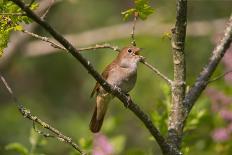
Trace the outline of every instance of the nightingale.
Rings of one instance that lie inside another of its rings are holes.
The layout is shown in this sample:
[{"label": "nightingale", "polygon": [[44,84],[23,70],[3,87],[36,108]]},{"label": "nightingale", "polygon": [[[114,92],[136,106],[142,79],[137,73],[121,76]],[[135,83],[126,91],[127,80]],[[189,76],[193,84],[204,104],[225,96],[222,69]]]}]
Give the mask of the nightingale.
[{"label": "nightingale", "polygon": [[[127,94],[130,90],[131,91],[134,86],[136,82],[137,76],[137,68],[138,64],[143,58],[143,57],[139,55],[140,48],[132,46],[131,46],[123,48],[120,52],[119,52],[117,56],[104,70],[102,74],[102,77],[111,85],[119,87],[123,92]],[[94,133],[96,133],[100,131],[107,109],[109,102],[115,97],[109,93],[102,88],[99,83],[96,83],[96,84],[91,94],[92,98],[96,92],[96,103],[93,115],[89,126],[91,131]]]}]

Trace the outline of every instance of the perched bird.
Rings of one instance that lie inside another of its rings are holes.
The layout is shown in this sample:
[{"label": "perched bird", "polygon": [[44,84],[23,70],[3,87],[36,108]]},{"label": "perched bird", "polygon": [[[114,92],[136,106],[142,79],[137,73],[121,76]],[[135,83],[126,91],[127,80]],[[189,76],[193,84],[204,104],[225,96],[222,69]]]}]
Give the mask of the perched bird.
[{"label": "perched bird", "polygon": [[[138,54],[141,49],[133,46],[129,46],[131,47],[126,47],[122,49],[114,60],[105,69],[102,74],[102,77],[111,85],[119,87],[124,93],[128,93],[134,87],[137,77],[137,69],[138,63],[144,58]],[[113,99],[113,95],[107,92],[101,87],[99,83],[96,83],[96,84],[91,94],[92,98],[96,92],[96,104],[92,118],[89,126],[91,131],[94,133],[99,132],[101,128],[108,105],[109,102]]]}]

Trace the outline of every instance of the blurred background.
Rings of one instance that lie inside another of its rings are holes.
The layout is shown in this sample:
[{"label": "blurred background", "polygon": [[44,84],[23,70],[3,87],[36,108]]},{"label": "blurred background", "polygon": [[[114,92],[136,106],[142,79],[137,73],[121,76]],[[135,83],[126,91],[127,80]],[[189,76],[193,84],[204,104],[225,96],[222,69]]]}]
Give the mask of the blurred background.
[{"label": "blurred background", "polygon": [[[94,135],[90,132],[88,127],[95,103],[94,98],[90,98],[90,94],[96,82],[72,55],[57,50],[42,42],[24,34],[17,32],[12,34],[9,45],[0,61],[0,69],[3,74],[13,89],[20,102],[30,109],[32,113],[69,136],[83,148],[87,151],[97,155],[117,154],[130,155],[144,155],[161,154],[159,147],[140,121],[115,98],[110,105],[102,130],[101,134]],[[103,0],[98,1],[92,0],[61,0],[57,1],[41,0],[37,13],[41,14],[49,5],[53,4],[46,18],[49,23],[69,40],[78,48],[103,43],[108,43],[122,47],[130,44],[131,20],[123,21],[121,13],[134,5],[131,0],[119,0],[115,1]],[[215,155],[219,154],[228,155],[232,153],[232,95],[232,74],[228,74],[223,78],[211,83],[202,95],[193,109],[186,125],[182,151],[187,154]],[[206,63],[215,45],[219,41],[232,10],[232,0],[189,0],[188,7],[188,26],[186,42],[187,84],[191,86],[198,74]],[[45,139],[32,131],[32,122],[21,116],[2,84],[0,84],[0,154],[13,155],[18,153],[10,149],[13,145],[21,145],[19,149],[24,147],[35,154],[62,155],[73,155],[78,154],[69,146],[54,139]],[[137,45],[144,48],[142,55],[146,57],[148,62],[160,69],[166,75],[172,79],[172,59],[170,41],[165,36],[175,24],[175,1],[165,0],[153,0],[151,4],[155,11],[147,20],[138,22],[135,33]],[[167,132],[167,112],[170,107],[170,91],[167,85],[141,63],[138,72],[137,84],[130,94],[135,102],[140,105],[143,110],[150,115],[154,122],[165,136]],[[84,57],[88,59],[96,68],[100,72],[113,60],[117,53],[107,49],[105,50],[97,50],[83,52]],[[232,69],[232,48],[230,48],[214,75],[214,77]],[[31,24],[25,28],[43,36],[50,36],[36,24]]]}]

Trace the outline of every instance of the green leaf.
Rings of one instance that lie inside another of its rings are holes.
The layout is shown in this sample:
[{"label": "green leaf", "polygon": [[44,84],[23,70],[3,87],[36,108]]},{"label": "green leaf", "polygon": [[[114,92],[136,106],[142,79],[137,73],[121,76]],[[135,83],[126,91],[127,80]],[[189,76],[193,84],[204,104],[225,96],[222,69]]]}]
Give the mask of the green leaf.
[{"label": "green leaf", "polygon": [[19,143],[11,143],[6,146],[5,147],[6,150],[10,150],[15,151],[21,154],[22,155],[29,155],[29,153],[28,149],[21,144]]},{"label": "green leaf", "polygon": [[15,31],[19,31],[23,30],[23,27],[20,25],[16,25],[14,28]]},{"label": "green leaf", "polygon": [[136,10],[137,9],[130,8],[132,9],[129,9],[125,11],[121,12],[121,13],[123,16],[123,20],[127,20],[129,16],[133,15]]},{"label": "green leaf", "polygon": [[139,16],[139,18],[143,20],[147,19],[148,16],[154,12],[154,9],[149,5],[150,1],[151,0],[134,0],[135,8],[131,8],[127,10],[122,12],[123,18],[124,20],[128,19],[129,16],[134,15],[135,12],[137,12]]},{"label": "green leaf", "polygon": [[0,39],[1,37],[0,42],[0,58],[3,54],[4,47],[5,49],[7,47],[7,45],[9,38],[9,32],[1,32],[0,30]]}]

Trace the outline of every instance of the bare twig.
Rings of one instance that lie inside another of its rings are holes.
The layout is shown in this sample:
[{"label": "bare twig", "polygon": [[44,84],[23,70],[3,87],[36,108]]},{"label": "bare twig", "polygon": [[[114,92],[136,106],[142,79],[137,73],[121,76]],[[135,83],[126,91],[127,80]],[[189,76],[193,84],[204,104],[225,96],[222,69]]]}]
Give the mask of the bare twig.
[{"label": "bare twig", "polygon": [[76,50],[81,51],[92,50],[101,49],[108,48],[118,52],[120,52],[120,48],[116,47],[118,46],[113,46],[109,44],[105,43],[106,44],[97,44],[94,46],[87,47],[83,48],[79,48]]},{"label": "bare twig", "polygon": [[151,65],[147,62],[144,60],[141,62],[153,71],[160,77],[167,82],[168,85],[172,86],[172,80],[171,80],[166,76],[159,71],[158,69]]},{"label": "bare twig", "polygon": [[131,100],[128,100],[128,95],[127,95],[121,91],[118,87],[113,86],[107,83],[102,77],[94,68],[91,63],[84,58],[77,49],[75,49],[73,45],[67,41],[64,37],[54,30],[48,23],[44,21],[39,17],[29,8],[20,0],[10,0],[12,1],[16,4],[23,10],[27,13],[27,16],[34,20],[36,22],[44,28],[48,32],[61,44],[69,51],[69,53],[73,55],[85,68],[99,83],[106,91],[112,94],[117,97],[117,98],[123,102],[124,106],[128,106],[128,107],[144,124],[151,134],[156,140],[160,147],[163,152],[167,154],[181,154],[177,149],[168,143],[166,141],[157,128],[156,128],[151,120],[148,115],[141,110],[140,107]]},{"label": "bare twig", "polygon": [[48,43],[53,47],[58,49],[67,50],[65,48],[60,45],[56,43],[51,41],[49,38],[40,36],[34,33],[30,32],[26,30],[22,30],[22,32],[27,34],[33,37],[41,40]]},{"label": "bare twig", "polygon": [[[39,35],[28,31],[26,30],[22,30],[22,32],[27,34],[42,41],[49,43],[52,47],[63,50],[67,51],[67,49],[66,49],[62,46],[50,40],[49,38],[42,36]],[[105,43],[106,44],[97,44],[94,46],[87,47],[81,48],[76,49],[80,52],[82,51],[93,50],[108,48],[118,52],[121,50],[116,46],[113,46],[109,44]]]},{"label": "bare twig", "polygon": [[226,76],[231,73],[232,73],[232,69],[231,71],[228,71],[216,77],[211,80],[208,81],[208,84],[216,81]]},{"label": "bare twig", "polygon": [[133,23],[131,35],[132,42],[130,43],[134,46],[136,46],[135,35],[135,28],[136,24],[139,14],[140,13],[136,12],[134,14],[134,18]]},{"label": "bare twig", "polygon": [[26,16],[26,14],[24,13],[0,13],[0,15],[7,16]]},{"label": "bare twig", "polygon": [[[67,143],[72,146],[72,147],[83,155],[87,155],[86,154],[75,142],[74,143],[70,137],[66,136],[58,130],[40,119],[36,116],[31,113],[29,109],[26,109],[23,105],[19,103],[17,98],[15,96],[11,88],[2,75],[0,75],[1,80],[6,88],[8,92],[14,101],[14,102],[17,106],[19,111],[22,115],[22,116],[31,120],[32,121],[33,121],[33,127],[37,133],[44,135],[42,136],[47,137],[54,137],[63,142]],[[49,134],[42,132],[36,129],[35,129],[35,125],[34,123],[36,123],[40,125],[44,128],[50,131],[56,135],[57,136],[53,136]]]},{"label": "bare twig", "polygon": [[43,19],[45,19],[53,4],[54,4],[54,0],[50,0],[50,4],[43,15],[40,17]]},{"label": "bare twig", "polygon": [[[33,122],[33,127],[34,131],[43,136],[47,138],[50,137],[55,138],[57,137],[48,133],[46,133],[36,128],[36,122],[35,121],[31,121]],[[60,140],[59,138],[58,140]]]}]

